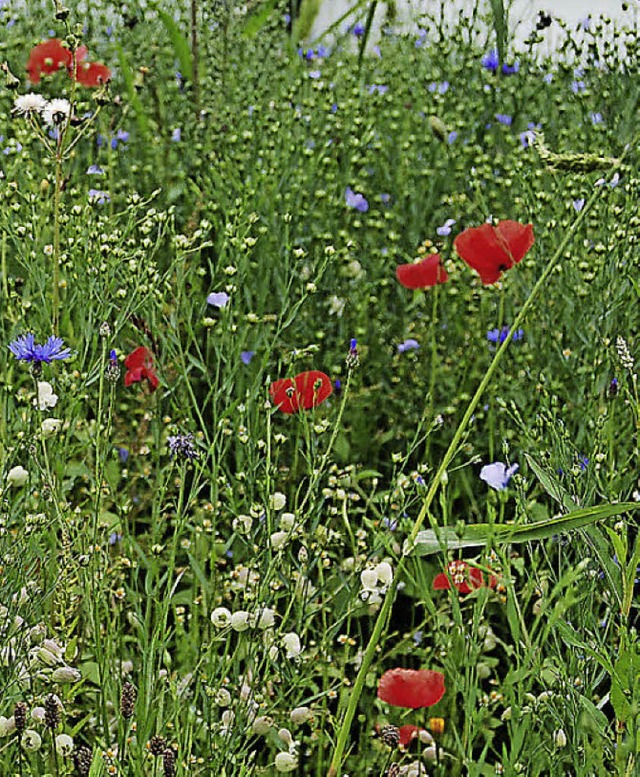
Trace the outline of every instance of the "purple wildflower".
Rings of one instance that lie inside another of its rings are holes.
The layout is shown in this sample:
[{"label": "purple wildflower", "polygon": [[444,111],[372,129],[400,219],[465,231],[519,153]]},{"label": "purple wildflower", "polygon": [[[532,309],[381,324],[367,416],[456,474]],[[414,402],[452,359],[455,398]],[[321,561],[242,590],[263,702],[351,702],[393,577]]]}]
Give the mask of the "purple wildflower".
[{"label": "purple wildflower", "polygon": [[355,193],[350,187],[346,187],[345,194],[345,201],[347,206],[355,209],[363,213],[368,211],[369,207],[367,200],[361,193]]},{"label": "purple wildflower", "polygon": [[230,298],[228,294],[224,292],[214,292],[210,293],[207,297],[207,303],[219,309],[222,309],[226,307],[228,303]]},{"label": "purple wildflower", "polygon": [[483,466],[480,473],[480,478],[493,488],[500,491],[506,489],[511,478],[519,468],[518,463],[514,464],[509,467],[505,464],[501,462],[496,462]]},{"label": "purple wildflower", "polygon": [[398,343],[397,349],[398,353],[404,353],[408,351],[417,350],[421,347],[417,340],[410,338],[399,344]]},{"label": "purple wildflower", "polygon": [[69,348],[65,348],[63,339],[55,336],[49,337],[47,341],[42,345],[35,343],[35,339],[33,333],[26,333],[15,340],[7,347],[14,355],[16,359],[36,364],[46,363],[50,363],[55,360],[63,360],[71,357],[71,352]]}]

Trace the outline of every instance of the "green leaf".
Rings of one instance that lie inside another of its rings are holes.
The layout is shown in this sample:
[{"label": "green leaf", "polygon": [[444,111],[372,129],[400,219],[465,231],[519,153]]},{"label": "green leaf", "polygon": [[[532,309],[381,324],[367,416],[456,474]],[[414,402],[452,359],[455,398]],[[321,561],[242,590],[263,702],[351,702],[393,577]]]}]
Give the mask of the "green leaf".
[{"label": "green leaf", "polygon": [[276,6],[276,0],[265,0],[256,12],[250,15],[241,33],[243,38],[250,38],[255,37],[261,31],[268,21],[272,14]]},{"label": "green leaf", "polygon": [[506,15],[503,0],[491,0],[493,24],[494,30],[496,34],[496,41],[500,63],[504,63],[505,59],[507,38],[507,32]]},{"label": "green leaf", "polygon": [[152,141],[148,118],[136,90],[134,76],[132,69],[127,59],[122,47],[119,43],[117,47],[120,70],[127,90],[128,98],[135,115],[139,131],[144,140],[148,142]]},{"label": "green leaf", "polygon": [[414,547],[408,552],[413,555],[424,556],[432,555],[444,550],[452,550],[470,547],[480,547],[492,543],[502,544],[509,543],[519,543],[546,539],[552,536],[585,527],[600,521],[639,509],[640,503],[630,502],[595,506],[574,510],[565,515],[529,524],[474,524],[466,526],[461,534],[449,527],[425,530],[418,533]]},{"label": "green leaf", "polygon": [[573,510],[577,505],[575,501],[557,479],[544,470],[530,455],[525,453],[525,458],[529,466],[540,482],[546,493],[559,503],[563,507],[568,511]]},{"label": "green leaf", "polygon": [[153,6],[157,13],[168,34],[176,56],[179,62],[182,75],[189,81],[193,81],[193,58],[187,38],[183,34],[172,16],[167,12],[154,5]]}]

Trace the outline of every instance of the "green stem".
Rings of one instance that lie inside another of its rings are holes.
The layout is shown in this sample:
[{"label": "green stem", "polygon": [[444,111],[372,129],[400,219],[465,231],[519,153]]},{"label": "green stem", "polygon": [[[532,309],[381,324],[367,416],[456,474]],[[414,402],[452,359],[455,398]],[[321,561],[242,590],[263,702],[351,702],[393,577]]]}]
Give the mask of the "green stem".
[{"label": "green stem", "polygon": [[62,157],[60,143],[59,142],[55,158],[54,210],[53,264],[52,312],[53,332],[57,336],[59,327],[59,292],[60,270],[60,212],[62,181]]},{"label": "green stem", "polygon": [[398,562],[395,574],[379,613],[361,662],[339,730],[329,772],[329,777],[337,777],[343,762],[347,741],[351,727],[364,686],[366,677],[375,656],[382,634],[390,615],[398,584],[406,563],[448,467],[458,451],[459,446],[469,422],[498,367],[515,331],[524,321],[541,291],[545,288],[550,277],[568,245],[601,193],[601,189],[595,188],[589,200],[569,229],[544,270],[515,319],[506,338],[496,351],[494,357],[476,391],[469,403],[450,444],[433,478],[420,511],[406,540],[402,556]]}]

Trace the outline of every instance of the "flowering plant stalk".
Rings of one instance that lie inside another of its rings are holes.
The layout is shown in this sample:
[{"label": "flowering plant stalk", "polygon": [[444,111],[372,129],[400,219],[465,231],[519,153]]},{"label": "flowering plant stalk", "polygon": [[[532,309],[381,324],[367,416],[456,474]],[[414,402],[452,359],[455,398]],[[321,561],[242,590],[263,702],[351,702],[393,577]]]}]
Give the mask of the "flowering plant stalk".
[{"label": "flowering plant stalk", "polygon": [[[570,227],[521,308],[504,340],[497,349],[493,359],[474,394],[434,475],[418,515],[406,540],[403,551],[377,617],[372,633],[362,657],[362,662],[350,692],[348,701],[339,728],[328,777],[336,777],[340,773],[350,729],[364,686],[366,677],[375,655],[381,637],[390,615],[401,574],[425,519],[430,516],[430,507],[446,474],[447,469],[456,454],[465,431],[481,399],[490,383],[515,332],[524,322],[535,301],[543,289],[570,241],[598,198],[600,190],[596,187],[587,203]],[[627,147],[633,148],[637,140]]]}]

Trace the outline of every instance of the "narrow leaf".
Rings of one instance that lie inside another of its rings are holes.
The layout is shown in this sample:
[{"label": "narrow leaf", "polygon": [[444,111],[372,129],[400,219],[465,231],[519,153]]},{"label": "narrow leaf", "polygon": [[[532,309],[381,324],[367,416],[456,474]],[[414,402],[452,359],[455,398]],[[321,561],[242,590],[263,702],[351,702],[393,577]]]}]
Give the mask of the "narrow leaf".
[{"label": "narrow leaf", "polygon": [[141,135],[148,143],[151,139],[151,136],[148,119],[136,90],[135,85],[133,72],[121,45],[117,45],[117,50],[121,74],[125,83],[130,104],[134,111],[138,128]]}]

